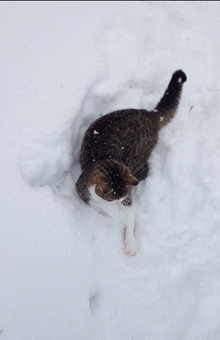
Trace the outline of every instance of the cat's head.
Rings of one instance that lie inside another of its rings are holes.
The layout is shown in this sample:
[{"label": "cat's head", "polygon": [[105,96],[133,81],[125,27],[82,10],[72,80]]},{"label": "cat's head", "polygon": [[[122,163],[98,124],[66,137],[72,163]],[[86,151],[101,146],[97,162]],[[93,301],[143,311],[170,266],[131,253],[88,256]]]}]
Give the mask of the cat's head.
[{"label": "cat's head", "polygon": [[128,167],[117,161],[110,159],[98,163],[94,168],[91,175],[90,185],[89,189],[90,193],[96,200],[103,199],[107,201],[116,201],[120,202],[124,200],[124,199],[130,192],[133,186],[135,186],[138,184],[138,180],[132,175]]}]

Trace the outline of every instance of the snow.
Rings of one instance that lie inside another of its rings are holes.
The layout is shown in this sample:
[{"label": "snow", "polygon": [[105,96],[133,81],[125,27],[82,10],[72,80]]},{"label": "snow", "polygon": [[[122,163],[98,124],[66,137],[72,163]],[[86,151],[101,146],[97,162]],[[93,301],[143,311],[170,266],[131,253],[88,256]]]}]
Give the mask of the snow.
[{"label": "snow", "polygon": [[[204,2],[0,2],[1,82],[1,203],[0,226],[1,230],[0,321],[0,338],[6,340],[107,340],[220,340],[220,86],[220,69],[219,65],[220,45],[220,3]],[[151,157],[149,177],[134,189],[133,197],[136,220],[136,238],[141,247],[139,254],[129,259],[124,253],[123,230],[123,215],[118,205],[104,203],[100,205],[88,207],[80,199],[75,190],[75,183],[80,173],[79,154],[84,132],[93,120],[111,111],[126,108],[154,109],[162,95],[173,73],[176,69],[181,69],[188,75],[177,116],[160,134],[159,142]]]}]

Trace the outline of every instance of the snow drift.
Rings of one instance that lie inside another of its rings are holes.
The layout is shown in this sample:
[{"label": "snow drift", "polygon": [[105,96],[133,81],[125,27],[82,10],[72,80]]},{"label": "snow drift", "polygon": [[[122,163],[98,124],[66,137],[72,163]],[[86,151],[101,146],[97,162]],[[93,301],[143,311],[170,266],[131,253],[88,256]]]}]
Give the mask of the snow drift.
[{"label": "snow drift", "polygon": [[[219,56],[220,52],[219,27],[220,6],[218,2],[146,2],[106,3],[52,2],[44,3],[26,2],[11,3],[1,2],[1,115],[2,119],[1,144],[2,165],[1,170],[1,299],[0,338],[7,340],[106,339],[123,340],[218,340],[220,336],[220,276],[219,272],[220,244],[220,80]],[[96,207],[87,207],[76,194],[75,183],[80,173],[79,154],[84,132],[94,119],[111,111],[126,108],[139,108],[152,109],[161,97],[173,72],[179,68],[183,69],[188,79],[184,87],[181,103],[176,118],[160,134],[160,140],[151,158],[149,177],[135,188],[133,197],[136,220],[136,236],[141,248],[140,255],[127,259],[123,249],[123,217],[117,206],[102,205],[102,215]]]}]

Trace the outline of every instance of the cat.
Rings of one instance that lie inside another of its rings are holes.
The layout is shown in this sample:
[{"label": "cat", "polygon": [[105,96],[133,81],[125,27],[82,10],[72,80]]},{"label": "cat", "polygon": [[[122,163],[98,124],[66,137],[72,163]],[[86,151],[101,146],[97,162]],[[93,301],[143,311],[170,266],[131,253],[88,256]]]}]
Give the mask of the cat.
[{"label": "cat", "polygon": [[149,170],[148,161],[150,156],[158,141],[158,135],[160,130],[169,123],[174,116],[178,108],[181,96],[183,84],[187,79],[185,73],[181,70],[177,70],[173,74],[168,86],[164,94],[154,110],[148,111],[141,109],[125,109],[109,113],[95,120],[89,127],[85,133],[81,149],[80,160],[82,172],[76,184],[76,189],[81,198],[85,203],[89,204],[91,198],[98,200],[113,201],[121,204],[123,208],[125,216],[125,252],[129,257],[137,254],[140,248],[136,241],[134,234],[135,219],[132,204],[131,192],[133,187],[146,178]]}]

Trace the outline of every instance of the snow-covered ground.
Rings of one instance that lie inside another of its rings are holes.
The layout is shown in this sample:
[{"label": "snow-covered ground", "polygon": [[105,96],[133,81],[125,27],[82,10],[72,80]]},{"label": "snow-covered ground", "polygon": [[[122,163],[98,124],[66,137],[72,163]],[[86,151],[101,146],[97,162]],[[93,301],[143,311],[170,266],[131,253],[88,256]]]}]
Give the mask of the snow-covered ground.
[{"label": "snow-covered ground", "polygon": [[[220,2],[138,2],[0,2],[0,62],[1,134],[0,251],[0,339],[7,340],[220,340],[220,64]],[[135,188],[133,197],[136,220],[136,237],[141,246],[141,253],[129,259],[124,253],[123,234],[123,217],[118,206],[106,205],[102,207],[107,215],[100,214],[96,208],[86,206],[76,194],[75,183],[80,173],[79,158],[80,147],[85,130],[94,119],[113,110],[132,107],[152,109],[161,97],[173,73],[177,69],[184,69],[188,79],[184,86],[182,98],[177,117],[160,134],[160,140],[152,156],[149,177]]]}]

